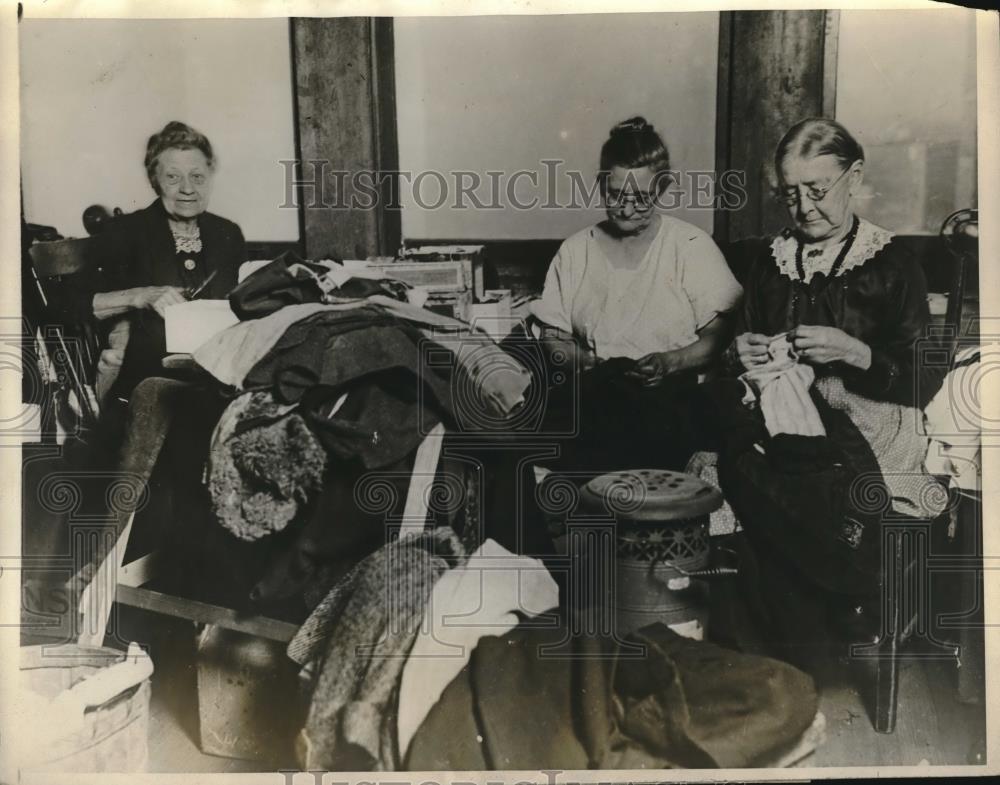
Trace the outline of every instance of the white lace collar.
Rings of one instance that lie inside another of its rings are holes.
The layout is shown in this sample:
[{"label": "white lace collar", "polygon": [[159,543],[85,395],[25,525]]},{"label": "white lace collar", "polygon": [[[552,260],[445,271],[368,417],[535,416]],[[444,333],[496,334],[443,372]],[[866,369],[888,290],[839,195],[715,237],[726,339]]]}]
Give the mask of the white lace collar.
[{"label": "white lace collar", "polygon": [[[771,250],[780,272],[792,280],[807,283],[817,274],[829,275],[837,257],[843,246],[843,242],[827,247],[817,254],[809,255],[809,245],[804,246],[802,261],[804,277],[797,271],[796,258],[799,242],[791,230],[787,229],[772,241]],[[872,258],[894,238],[893,233],[860,217],[857,234],[839,269],[835,274],[840,275],[865,263]]]},{"label": "white lace collar", "polygon": [[193,234],[189,235],[181,234],[172,226],[170,227],[175,246],[175,252],[179,254],[188,253],[194,254],[202,252],[202,243],[200,235],[200,228],[196,223]]}]

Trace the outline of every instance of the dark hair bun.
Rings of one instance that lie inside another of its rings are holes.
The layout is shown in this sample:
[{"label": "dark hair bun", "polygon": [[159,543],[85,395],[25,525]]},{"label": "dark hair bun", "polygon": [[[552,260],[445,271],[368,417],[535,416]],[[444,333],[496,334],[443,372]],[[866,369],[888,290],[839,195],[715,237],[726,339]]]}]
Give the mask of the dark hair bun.
[{"label": "dark hair bun", "polygon": [[642,116],[636,116],[616,124],[610,133],[612,137],[624,134],[643,133],[654,132],[653,126]]},{"label": "dark hair bun", "polygon": [[615,125],[612,129],[608,139],[601,148],[600,161],[600,170],[605,173],[617,166],[629,169],[651,167],[654,172],[669,170],[670,166],[668,150],[662,139],[651,124],[643,116],[634,116]]}]

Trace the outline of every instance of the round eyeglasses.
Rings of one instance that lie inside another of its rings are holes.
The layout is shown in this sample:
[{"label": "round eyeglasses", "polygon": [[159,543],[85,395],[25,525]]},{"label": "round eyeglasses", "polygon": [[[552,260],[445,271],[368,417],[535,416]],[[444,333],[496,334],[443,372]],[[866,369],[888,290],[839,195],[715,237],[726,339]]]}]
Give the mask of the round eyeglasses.
[{"label": "round eyeglasses", "polygon": [[656,197],[652,194],[642,191],[633,191],[625,192],[618,189],[608,188],[606,195],[606,202],[609,207],[620,209],[624,207],[627,203],[632,205],[634,210],[638,212],[644,212],[650,210],[655,203]]},{"label": "round eyeglasses", "polygon": [[[841,172],[838,177],[825,187],[819,187],[807,184],[805,188],[806,195],[812,203],[820,203],[827,195],[851,170],[853,164]],[[794,206],[801,200],[800,190],[798,186],[781,189],[773,189],[773,196],[776,201],[786,206]]]}]

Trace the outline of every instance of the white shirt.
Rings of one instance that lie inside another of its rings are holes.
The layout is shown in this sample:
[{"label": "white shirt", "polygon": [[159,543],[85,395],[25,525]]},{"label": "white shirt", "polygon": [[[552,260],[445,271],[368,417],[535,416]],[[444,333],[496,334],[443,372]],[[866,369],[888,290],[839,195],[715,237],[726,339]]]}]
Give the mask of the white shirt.
[{"label": "white shirt", "polygon": [[532,313],[544,323],[572,333],[595,352],[598,358],[625,357],[638,359],[650,353],[682,348],[698,340],[697,332],[719,314],[734,309],[743,293],[717,246],[703,230],[680,220],[662,214],[657,233],[640,264],[634,271],[613,266],[597,237],[602,230],[595,225],[570,236],[561,246],[548,271],[542,298],[532,303]]}]

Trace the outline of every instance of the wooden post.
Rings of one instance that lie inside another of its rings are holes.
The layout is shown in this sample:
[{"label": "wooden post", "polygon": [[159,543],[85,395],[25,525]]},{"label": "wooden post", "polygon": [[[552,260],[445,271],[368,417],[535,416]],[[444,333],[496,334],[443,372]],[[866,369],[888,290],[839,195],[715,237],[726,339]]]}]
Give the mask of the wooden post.
[{"label": "wooden post", "polygon": [[309,259],[332,255],[342,258],[364,258],[370,255],[393,255],[399,248],[401,236],[400,210],[387,207],[395,192],[395,174],[398,170],[392,20],[388,18],[349,17],[345,18],[296,18],[291,22],[296,104],[297,145],[301,168],[296,174],[305,254]]},{"label": "wooden post", "polygon": [[823,115],[833,104],[832,87],[835,83],[836,53],[827,51],[827,11],[762,11],[724,12],[721,19],[719,57],[719,96],[717,102],[717,168],[719,176],[730,170],[745,172],[747,203],[737,210],[718,209],[716,215],[716,240],[721,244],[744,238],[774,233],[787,223],[784,210],[770,198],[774,148],[786,130],[801,118]]}]

